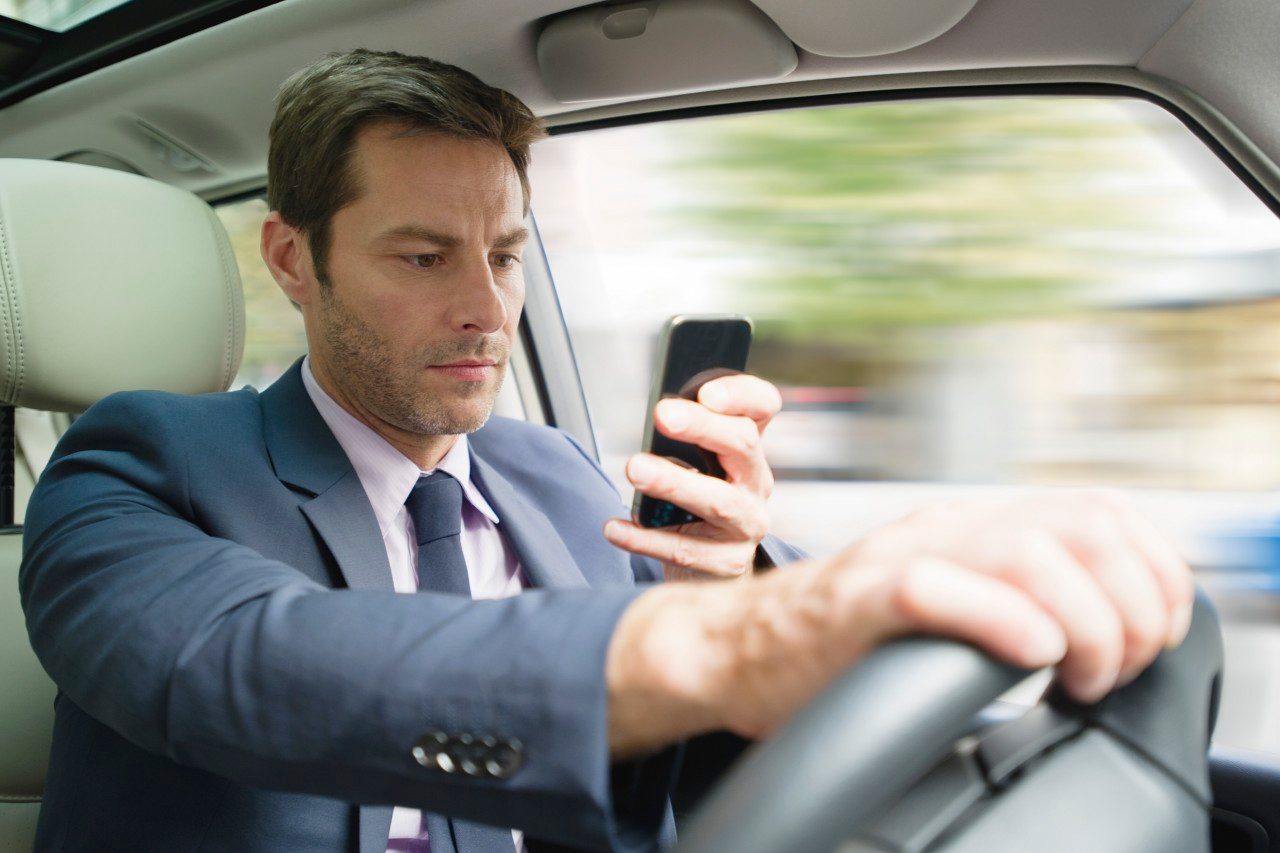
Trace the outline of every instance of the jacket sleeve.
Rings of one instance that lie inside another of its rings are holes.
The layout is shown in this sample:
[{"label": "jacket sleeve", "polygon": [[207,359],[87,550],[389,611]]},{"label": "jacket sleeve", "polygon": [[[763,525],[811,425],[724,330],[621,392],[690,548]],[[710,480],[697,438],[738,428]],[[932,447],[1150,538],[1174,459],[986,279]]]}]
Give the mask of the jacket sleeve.
[{"label": "jacket sleeve", "polygon": [[[654,847],[665,817],[651,808],[614,808],[607,740],[604,659],[617,618],[643,589],[533,590],[515,598],[473,602],[449,596],[327,589],[291,567],[233,542],[208,535],[195,521],[187,461],[193,431],[180,397],[134,392],[105,399],[80,418],[61,442],[29,503],[20,586],[32,646],[68,699],[145,750],[255,786],[311,793],[354,802],[411,805],[474,820],[496,820],[550,840],[586,849],[648,850]],[[516,769],[504,778],[465,776],[422,767],[413,757],[414,744],[431,730],[495,738],[516,748]]]}]

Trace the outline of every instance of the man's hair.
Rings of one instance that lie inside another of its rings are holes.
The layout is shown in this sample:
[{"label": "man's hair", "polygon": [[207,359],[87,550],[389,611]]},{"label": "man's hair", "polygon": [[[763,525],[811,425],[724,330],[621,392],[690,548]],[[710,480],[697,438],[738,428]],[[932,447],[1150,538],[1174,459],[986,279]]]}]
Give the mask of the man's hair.
[{"label": "man's hair", "polygon": [[338,210],[357,199],[361,191],[350,163],[357,133],[370,124],[385,121],[403,125],[405,134],[434,133],[497,143],[509,154],[521,183],[526,213],[529,205],[528,165],[530,144],[546,134],[540,122],[523,102],[508,92],[489,86],[460,68],[423,57],[358,49],[343,53],[333,53],[292,75],[281,87],[269,136],[267,195],[269,207],[307,235],[319,279],[324,283],[331,219]]}]

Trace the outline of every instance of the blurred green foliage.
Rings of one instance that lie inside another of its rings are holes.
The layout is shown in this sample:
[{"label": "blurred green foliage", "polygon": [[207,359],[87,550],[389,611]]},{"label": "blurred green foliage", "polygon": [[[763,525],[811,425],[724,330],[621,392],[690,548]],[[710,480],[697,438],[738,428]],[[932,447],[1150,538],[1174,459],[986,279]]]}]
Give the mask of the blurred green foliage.
[{"label": "blurred green foliage", "polygon": [[758,337],[793,342],[870,343],[903,328],[948,325],[1039,313],[1066,306],[1074,286],[1104,279],[1116,258],[1110,248],[1127,229],[1140,224],[1152,199],[1136,204],[1124,176],[1135,167],[1133,138],[1145,132],[1111,100],[1039,97],[924,101],[802,109],[688,122],[672,127],[675,162],[685,184],[677,225],[714,238],[713,251],[731,253],[745,262],[740,294],[744,310],[758,317]]}]

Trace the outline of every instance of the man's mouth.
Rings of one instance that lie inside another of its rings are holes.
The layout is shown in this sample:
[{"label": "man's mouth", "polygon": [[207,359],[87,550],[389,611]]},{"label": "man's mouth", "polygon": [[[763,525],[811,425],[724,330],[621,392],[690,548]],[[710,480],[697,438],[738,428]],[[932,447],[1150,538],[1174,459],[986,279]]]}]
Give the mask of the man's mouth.
[{"label": "man's mouth", "polygon": [[494,360],[482,359],[463,359],[456,361],[432,366],[428,369],[453,378],[468,381],[482,381],[491,377],[497,368],[497,364]]}]

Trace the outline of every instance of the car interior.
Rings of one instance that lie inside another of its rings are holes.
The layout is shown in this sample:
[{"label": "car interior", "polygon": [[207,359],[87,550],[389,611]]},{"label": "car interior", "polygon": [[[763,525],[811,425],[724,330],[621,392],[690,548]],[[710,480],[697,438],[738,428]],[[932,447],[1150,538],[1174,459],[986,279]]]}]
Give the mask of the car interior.
[{"label": "car interior", "polygon": [[[1273,214],[1280,215],[1280,7],[1262,0],[947,0],[924,5],[881,0],[651,0],[586,4],[569,0],[198,0],[181,6],[148,0],[66,4],[0,0],[0,372],[3,392],[0,565],[0,850],[32,848],[57,693],[28,646],[17,589],[24,504],[61,431],[95,399],[135,387],[201,394],[230,388],[241,364],[246,310],[235,256],[214,207],[263,196],[272,101],[280,81],[327,52],[362,47],[424,55],[458,65],[522,98],[545,122],[553,140],[703,116],[762,113],[803,107],[967,98],[1112,96],[1149,102],[1175,119]],[[1079,708],[1051,690],[1028,710],[998,699],[1027,677],[956,644],[915,639],[892,645],[860,664],[775,737],[753,749],[721,780],[677,805],[683,851],[1161,850],[1280,851],[1280,756],[1210,745],[1222,679],[1222,641],[1214,608],[1202,596],[1190,638],[1132,684],[1091,708]],[[535,184],[521,339],[495,413],[558,426],[596,453],[598,438],[553,273],[538,235],[539,195]]]}]

